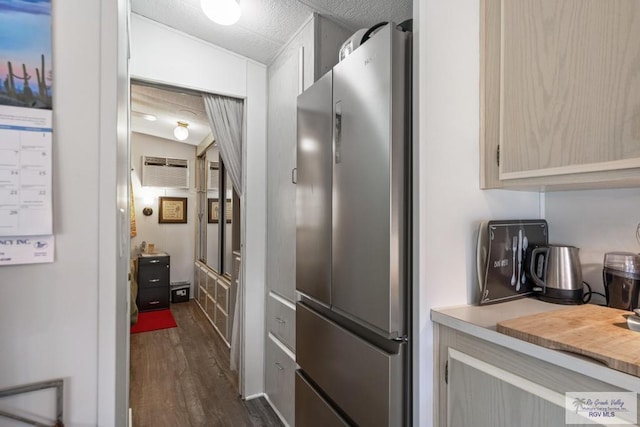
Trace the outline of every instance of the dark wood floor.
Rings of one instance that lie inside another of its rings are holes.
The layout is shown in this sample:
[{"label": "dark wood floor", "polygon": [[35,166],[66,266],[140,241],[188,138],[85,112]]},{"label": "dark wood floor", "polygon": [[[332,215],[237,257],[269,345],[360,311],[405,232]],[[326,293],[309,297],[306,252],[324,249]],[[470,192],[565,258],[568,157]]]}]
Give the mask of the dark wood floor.
[{"label": "dark wood floor", "polygon": [[237,394],[236,375],[229,370],[229,350],[194,301],[186,303],[172,304],[171,309],[178,327],[169,329],[140,333],[131,335],[130,402],[132,410],[134,427],[227,426],[279,426],[283,425],[264,398],[243,401]]}]

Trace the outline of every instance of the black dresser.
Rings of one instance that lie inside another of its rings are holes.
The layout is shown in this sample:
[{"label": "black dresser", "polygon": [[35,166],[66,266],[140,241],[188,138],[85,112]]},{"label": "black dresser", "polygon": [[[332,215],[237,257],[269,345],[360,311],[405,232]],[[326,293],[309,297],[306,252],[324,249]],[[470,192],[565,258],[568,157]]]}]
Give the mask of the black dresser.
[{"label": "black dresser", "polygon": [[143,255],[138,258],[138,272],[137,276],[138,286],[138,293],[136,301],[138,308],[140,312],[169,308],[170,294],[170,256],[165,254],[160,254],[156,255]]}]

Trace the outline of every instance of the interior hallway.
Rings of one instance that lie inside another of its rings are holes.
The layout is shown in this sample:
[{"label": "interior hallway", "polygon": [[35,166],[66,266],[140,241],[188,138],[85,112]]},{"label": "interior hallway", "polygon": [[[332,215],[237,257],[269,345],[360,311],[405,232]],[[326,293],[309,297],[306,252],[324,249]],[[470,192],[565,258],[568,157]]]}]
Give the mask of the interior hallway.
[{"label": "interior hallway", "polygon": [[186,303],[171,304],[171,310],[179,327],[131,335],[130,398],[134,427],[223,426],[279,426],[283,425],[264,398],[243,401],[236,393],[236,375],[229,370],[229,349],[215,331],[193,300]]}]

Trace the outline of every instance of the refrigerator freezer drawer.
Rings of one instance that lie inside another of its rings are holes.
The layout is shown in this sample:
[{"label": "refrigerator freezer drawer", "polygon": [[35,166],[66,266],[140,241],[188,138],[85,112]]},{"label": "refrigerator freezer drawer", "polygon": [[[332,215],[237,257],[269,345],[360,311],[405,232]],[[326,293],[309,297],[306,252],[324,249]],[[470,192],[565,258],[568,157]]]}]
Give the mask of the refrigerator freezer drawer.
[{"label": "refrigerator freezer drawer", "polygon": [[295,380],[295,408],[296,406],[295,417],[296,425],[306,427],[335,427],[350,426],[340,416],[318,393],[301,375],[298,370]]},{"label": "refrigerator freezer drawer", "polygon": [[344,413],[358,425],[367,426],[403,426],[403,357],[404,345],[400,346],[400,353],[390,354],[372,345],[302,304],[298,303],[296,311],[296,359],[301,368]]}]

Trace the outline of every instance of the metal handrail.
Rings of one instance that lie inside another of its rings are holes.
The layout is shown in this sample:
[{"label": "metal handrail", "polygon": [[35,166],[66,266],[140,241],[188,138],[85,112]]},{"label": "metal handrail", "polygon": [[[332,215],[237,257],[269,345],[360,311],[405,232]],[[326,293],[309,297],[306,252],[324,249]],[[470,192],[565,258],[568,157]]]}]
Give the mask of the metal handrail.
[{"label": "metal handrail", "polygon": [[[56,388],[56,421],[53,427],[64,427],[63,420],[63,408],[64,382],[61,378],[56,380],[44,381],[36,383],[8,388],[0,390],[0,399],[7,397],[25,393],[33,392],[45,389],[52,388]],[[3,417],[12,419],[38,427],[52,427],[51,425],[45,424],[25,417],[0,410],[0,417]]]}]

